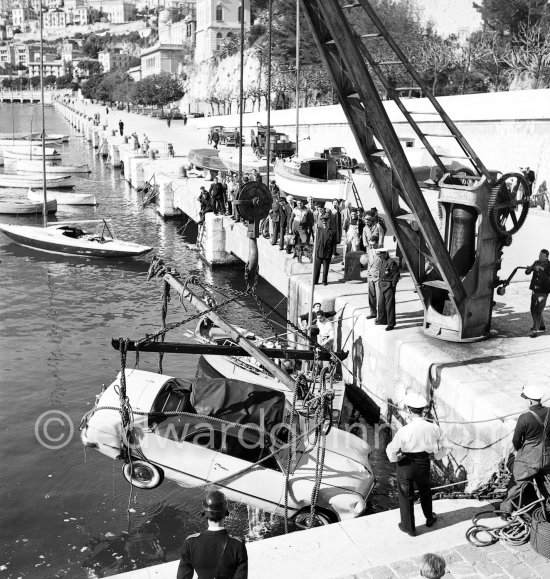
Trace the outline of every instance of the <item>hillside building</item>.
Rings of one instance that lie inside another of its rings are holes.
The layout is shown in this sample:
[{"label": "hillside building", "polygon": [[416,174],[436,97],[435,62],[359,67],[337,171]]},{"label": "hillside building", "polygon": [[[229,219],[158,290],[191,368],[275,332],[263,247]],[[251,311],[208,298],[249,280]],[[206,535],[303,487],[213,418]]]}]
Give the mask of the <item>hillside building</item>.
[{"label": "hillside building", "polygon": [[[204,0],[197,3],[196,21],[195,62],[201,62],[214,57],[232,35],[240,34],[241,6],[240,0]],[[250,0],[244,0],[244,18],[245,26],[248,30],[251,22]]]},{"label": "hillside building", "polygon": [[126,23],[134,18],[136,10],[135,3],[130,0],[89,0],[89,6],[94,9],[107,18],[110,23],[117,24]]},{"label": "hillside building", "polygon": [[98,53],[98,59],[102,66],[104,73],[118,71],[127,71],[131,59],[130,55],[123,52],[118,48],[110,50],[102,51]]}]

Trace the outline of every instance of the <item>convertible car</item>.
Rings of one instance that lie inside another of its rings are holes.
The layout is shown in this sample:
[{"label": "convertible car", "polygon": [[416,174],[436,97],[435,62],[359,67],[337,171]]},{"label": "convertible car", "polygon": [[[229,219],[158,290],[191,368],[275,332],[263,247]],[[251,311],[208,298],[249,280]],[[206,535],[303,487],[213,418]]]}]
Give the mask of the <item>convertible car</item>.
[{"label": "convertible car", "polygon": [[[311,498],[315,483],[317,447],[304,419],[296,415],[296,436],[291,438],[287,424],[291,407],[282,392],[265,387],[233,380],[200,378],[191,382],[165,375],[137,370],[126,370],[127,395],[133,414],[133,425],[128,437],[129,452],[123,453],[121,441],[125,434],[121,421],[119,394],[120,376],[97,397],[95,408],[84,416],[81,426],[81,436],[84,444],[114,459],[124,456],[123,475],[134,486],[141,489],[155,489],[165,478],[183,486],[198,487],[210,484],[224,491],[231,500],[244,502],[272,513],[281,513],[284,507],[286,471],[290,460],[288,507],[298,526],[309,516]],[[326,437],[326,453],[314,524],[326,524],[363,515],[375,481],[368,461],[369,447],[363,440],[352,434],[332,427]]]}]

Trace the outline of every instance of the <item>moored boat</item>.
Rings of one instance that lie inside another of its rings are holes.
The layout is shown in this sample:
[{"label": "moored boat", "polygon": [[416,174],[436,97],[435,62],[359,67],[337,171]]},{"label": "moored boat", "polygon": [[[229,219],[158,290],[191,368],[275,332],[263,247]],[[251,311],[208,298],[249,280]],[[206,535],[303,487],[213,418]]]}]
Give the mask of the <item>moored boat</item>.
[{"label": "moored boat", "polygon": [[[46,174],[55,176],[79,174],[83,173],[87,174],[92,172],[87,164],[71,165],[54,165],[52,161],[47,161],[46,166]],[[43,165],[42,160],[27,160],[19,159],[17,162],[17,173],[22,175],[38,173],[42,174],[43,170]]]},{"label": "moored boat", "polygon": [[[34,202],[28,199],[13,197],[0,197],[0,214],[7,215],[37,215],[43,213],[44,206],[43,201],[39,202]],[[57,210],[57,202],[55,199],[47,202],[46,207],[47,213],[55,213]]]},{"label": "moored boat", "polygon": [[[0,231],[13,241],[23,246],[51,253],[94,258],[123,258],[138,257],[152,251],[151,247],[116,239],[106,220],[60,222],[43,227],[24,225],[0,224]],[[97,224],[95,231],[81,229],[87,224]]]},{"label": "moored boat", "polygon": [[[242,168],[243,172],[251,172],[255,170],[261,173],[266,173],[268,164],[266,156],[258,158],[251,149],[243,149],[242,162]],[[235,149],[222,149],[219,153],[219,159],[227,169],[227,170],[238,173],[239,169],[239,148]],[[272,165],[270,165],[270,170],[272,170]]]},{"label": "moored boat", "polygon": [[188,154],[188,159],[196,168],[214,171],[227,171],[226,167],[219,157],[219,151],[216,149],[191,149]]},{"label": "moored boat", "polygon": [[277,159],[273,170],[277,184],[282,192],[288,195],[292,195],[295,199],[306,199],[310,197],[319,201],[330,201],[334,199],[347,199],[352,192],[353,181],[350,177],[339,172],[335,159],[325,159],[314,157],[304,158]]},{"label": "moored boat", "polygon": [[[26,189],[31,188],[43,188],[43,180],[42,176],[35,176],[2,173],[0,176],[0,187],[5,187],[22,188]],[[46,188],[50,189],[54,188],[58,189],[69,188],[74,188],[74,182],[71,176],[67,175],[68,176],[48,176],[46,180]]]},{"label": "moored boat", "polygon": [[26,147],[16,147],[4,148],[3,153],[4,159],[26,159],[33,160],[45,158],[47,160],[61,160],[61,155],[55,148],[49,147],[45,148],[44,154],[41,147],[27,145]]},{"label": "moored boat", "polygon": [[[70,191],[64,191],[48,189],[47,194],[48,200],[56,200],[59,205],[80,205],[93,206],[97,205],[96,195],[92,193],[78,193]],[[28,192],[27,197],[30,201],[36,202],[43,199],[43,192],[40,190],[34,190],[30,189]]]}]

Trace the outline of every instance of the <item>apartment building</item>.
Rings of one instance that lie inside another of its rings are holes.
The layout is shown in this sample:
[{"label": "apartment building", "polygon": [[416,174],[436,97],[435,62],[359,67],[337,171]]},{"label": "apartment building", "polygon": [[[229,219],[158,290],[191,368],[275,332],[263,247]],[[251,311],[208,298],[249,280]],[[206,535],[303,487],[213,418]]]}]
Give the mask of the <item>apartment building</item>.
[{"label": "apartment building", "polygon": [[89,0],[89,6],[107,17],[110,23],[117,24],[128,22],[134,18],[136,10],[135,3],[130,0]]},{"label": "apartment building", "polygon": [[98,53],[98,61],[102,64],[103,72],[124,71],[128,69],[131,58],[130,55],[123,52],[119,49],[115,49],[108,51],[102,51]]}]

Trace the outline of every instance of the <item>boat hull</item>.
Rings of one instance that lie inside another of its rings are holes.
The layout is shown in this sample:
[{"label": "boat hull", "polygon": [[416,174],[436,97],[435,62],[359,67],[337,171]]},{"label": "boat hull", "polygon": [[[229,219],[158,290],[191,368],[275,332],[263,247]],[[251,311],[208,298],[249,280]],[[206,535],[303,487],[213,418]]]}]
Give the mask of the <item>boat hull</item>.
[{"label": "boat hull", "polygon": [[280,190],[287,195],[291,195],[295,199],[301,199],[306,200],[311,197],[316,201],[322,201],[326,202],[335,199],[348,199],[352,192],[352,180],[344,177],[326,180],[312,178],[298,175],[292,172],[289,163],[283,160],[277,160],[273,168],[274,177]]},{"label": "boat hull", "polygon": [[[0,187],[5,188],[24,188],[22,189],[33,188],[37,189],[43,187],[43,181],[42,177],[10,174],[5,174],[0,174]],[[66,188],[71,189],[74,187],[74,180],[69,176],[52,176],[46,178],[46,188],[50,189],[54,188],[58,189],[62,189]]]},{"label": "boat hull", "polygon": [[[95,194],[79,193],[75,193],[68,191],[47,190],[47,196],[48,200],[53,200],[57,201],[58,205],[68,205],[91,206],[97,205],[97,200]],[[28,193],[27,197],[30,201],[39,202],[43,197],[43,192],[38,190],[35,191],[31,190]]]},{"label": "boat hull", "polygon": [[[42,160],[43,156],[41,150],[31,151],[27,148],[27,149],[16,150],[10,149],[4,149],[3,154],[4,159],[13,159],[17,160],[22,159],[35,160],[37,159]],[[44,157],[46,160],[55,161],[61,160],[61,154],[54,149],[46,149]]]},{"label": "boat hull", "polygon": [[189,162],[198,168],[207,169],[213,171],[227,171],[226,167],[219,157],[217,149],[194,149],[189,151],[188,158]]},{"label": "boat hull", "polygon": [[25,247],[51,253],[91,258],[129,258],[138,257],[150,252],[152,248],[131,243],[114,240],[102,242],[85,239],[65,237],[60,233],[56,226],[44,228],[28,226],[0,224],[0,231],[13,241]]},{"label": "boat hull", "polygon": [[[78,174],[87,174],[91,172],[89,166],[85,164],[79,165],[60,165],[46,164],[46,175],[58,176]],[[43,171],[42,160],[27,160],[19,159],[17,162],[17,175],[38,174],[36,173],[42,174]]]},{"label": "boat hull", "polygon": [[[20,139],[14,140],[5,138],[0,140],[0,147],[4,147],[23,146],[29,147],[30,146],[42,146],[42,140],[37,138],[33,139]],[[55,138],[47,137],[45,140],[45,146],[58,145],[62,145],[62,138]]]},{"label": "boat hull", "polygon": [[[266,173],[268,165],[266,157],[260,158],[256,157],[256,155],[249,150],[243,151],[242,168],[243,172],[251,172],[255,170],[261,173]],[[221,150],[218,157],[228,170],[238,173],[239,169],[239,154],[238,150]],[[273,165],[270,165],[270,170],[272,170]]]},{"label": "boat hull", "polygon": [[[43,213],[43,203],[37,202],[33,202],[27,199],[0,199],[0,214],[7,215],[35,215]],[[57,200],[51,200],[47,202],[47,213],[55,213],[57,210]]]}]

